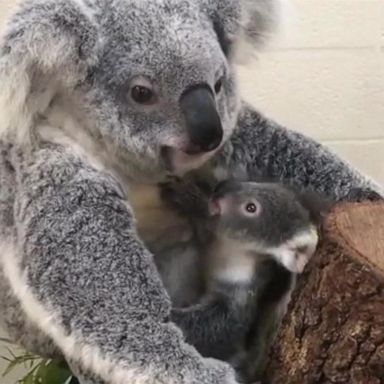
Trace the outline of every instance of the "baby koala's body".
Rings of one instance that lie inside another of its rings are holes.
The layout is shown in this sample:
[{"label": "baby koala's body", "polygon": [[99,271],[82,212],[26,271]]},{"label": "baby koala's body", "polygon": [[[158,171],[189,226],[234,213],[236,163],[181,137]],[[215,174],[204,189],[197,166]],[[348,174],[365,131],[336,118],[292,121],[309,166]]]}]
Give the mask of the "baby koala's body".
[{"label": "baby koala's body", "polygon": [[[201,256],[205,265],[206,281],[208,292],[209,285],[218,280],[233,284],[247,285],[256,277],[270,280],[258,295],[258,303],[254,322],[245,340],[239,344],[239,352],[230,360],[245,381],[258,379],[263,367],[268,348],[287,307],[294,284],[296,274],[301,273],[315,251],[318,240],[317,229],[313,213],[300,199],[299,195],[277,183],[225,182],[218,186],[208,204],[209,217],[206,224],[210,232],[209,242]],[[265,270],[265,264],[274,260],[276,264]],[[271,276],[259,276],[264,270]]]},{"label": "baby koala's body", "polygon": [[[201,189],[197,189],[195,181],[191,183],[182,180],[166,185],[163,189],[163,198],[181,213],[189,217],[195,232],[198,245],[195,264],[200,270],[195,276],[200,275],[203,281],[204,293],[207,294],[217,286],[230,284],[239,286],[239,296],[249,287],[254,286],[255,279],[264,279],[265,283],[259,284],[263,291],[255,293],[256,307],[255,320],[244,341],[240,339],[236,354],[228,359],[236,367],[245,380],[253,380],[257,378],[273,334],[285,311],[295,279],[295,275],[302,272],[309,259],[315,251],[318,239],[316,224],[311,210],[300,198],[298,194],[276,183],[237,182],[229,181],[221,182],[212,192],[204,193]],[[181,280],[187,280],[192,271],[188,267],[184,273],[180,269],[179,276]],[[180,259],[174,262],[179,266],[184,264]]]}]

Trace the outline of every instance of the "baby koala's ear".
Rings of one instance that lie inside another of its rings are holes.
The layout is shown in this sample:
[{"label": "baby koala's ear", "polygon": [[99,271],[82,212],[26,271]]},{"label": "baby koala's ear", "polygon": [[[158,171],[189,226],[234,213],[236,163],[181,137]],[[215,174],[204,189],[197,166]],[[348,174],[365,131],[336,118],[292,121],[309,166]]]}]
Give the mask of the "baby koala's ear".
[{"label": "baby koala's ear", "polygon": [[304,208],[308,210],[311,219],[316,225],[320,225],[324,219],[329,213],[334,206],[335,206],[336,202],[330,200],[324,196],[320,194],[313,191],[305,191],[303,192],[297,192],[298,199]]},{"label": "baby koala's ear", "polygon": [[368,189],[360,188],[352,188],[349,192],[348,198],[349,197],[350,202],[376,201],[380,201],[384,200],[384,195],[379,193],[380,192],[376,191],[366,188]]}]

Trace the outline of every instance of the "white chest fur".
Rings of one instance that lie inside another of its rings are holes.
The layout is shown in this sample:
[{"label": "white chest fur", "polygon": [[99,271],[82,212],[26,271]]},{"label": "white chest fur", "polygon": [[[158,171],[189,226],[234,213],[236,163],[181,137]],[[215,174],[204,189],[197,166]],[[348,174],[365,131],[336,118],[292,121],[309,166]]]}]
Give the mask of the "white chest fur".
[{"label": "white chest fur", "polygon": [[239,283],[246,283],[250,282],[254,275],[255,269],[258,261],[257,257],[249,252],[247,245],[238,241],[232,239],[228,239],[224,237],[220,237],[215,240],[208,250],[209,254],[206,258],[208,265],[208,282],[212,278],[221,280],[225,282],[238,284]]}]

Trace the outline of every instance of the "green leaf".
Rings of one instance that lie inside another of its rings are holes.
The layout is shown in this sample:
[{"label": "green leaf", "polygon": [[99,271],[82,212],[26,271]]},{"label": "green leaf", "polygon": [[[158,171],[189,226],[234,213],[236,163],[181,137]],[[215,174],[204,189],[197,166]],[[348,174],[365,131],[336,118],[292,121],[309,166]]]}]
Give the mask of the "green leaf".
[{"label": "green leaf", "polygon": [[34,371],[32,371],[19,381],[20,384],[38,384],[38,383],[35,379]]},{"label": "green leaf", "polygon": [[10,362],[3,373],[2,376],[3,377],[7,376],[8,374],[12,372],[12,371],[18,364],[18,362],[14,360]]},{"label": "green leaf", "polygon": [[56,361],[47,359],[43,359],[39,356],[25,352],[21,352],[17,356],[11,349],[7,348],[9,356],[0,356],[0,358],[8,362],[8,364],[5,370],[2,374],[3,377],[7,375],[19,365],[23,365],[28,371],[28,373],[17,381],[18,384],[65,384],[72,375],[67,365],[60,361]]},{"label": "green leaf", "polygon": [[0,337],[0,342],[6,343],[9,344],[14,344],[14,342],[12,340],[5,338]]},{"label": "green leaf", "polygon": [[5,349],[7,350],[10,355],[14,358],[16,358],[15,354],[14,354],[10,348],[6,347]]},{"label": "green leaf", "polygon": [[43,380],[42,384],[64,384],[68,380],[71,375],[71,373],[66,367],[59,363],[55,361],[51,361],[46,365],[45,370],[45,383]]},{"label": "green leaf", "polygon": [[42,363],[41,362],[35,363],[35,365],[23,378],[19,379],[18,384],[40,384],[38,380],[37,379],[36,373]]},{"label": "green leaf", "polygon": [[35,368],[37,368],[35,371],[35,382],[38,383],[45,383],[45,374],[46,364],[47,364],[46,360],[44,360],[39,363],[39,365]]}]

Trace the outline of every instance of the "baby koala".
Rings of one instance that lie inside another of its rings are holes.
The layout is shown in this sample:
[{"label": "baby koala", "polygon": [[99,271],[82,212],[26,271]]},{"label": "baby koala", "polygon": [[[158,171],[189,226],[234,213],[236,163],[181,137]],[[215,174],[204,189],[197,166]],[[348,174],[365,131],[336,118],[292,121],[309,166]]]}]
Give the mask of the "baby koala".
[{"label": "baby koala", "polygon": [[231,182],[220,183],[208,203],[209,217],[207,221],[211,237],[202,256],[206,267],[206,282],[209,290],[209,283],[218,280],[238,284],[247,284],[261,271],[261,265],[273,259],[277,264],[268,270],[270,281],[264,288],[265,292],[258,295],[258,304],[254,322],[237,355],[232,357],[231,362],[236,368],[241,378],[248,382],[259,379],[264,366],[268,350],[287,307],[294,284],[296,274],[301,273],[316,249],[318,238],[317,225],[320,212],[306,199],[295,192],[275,183]]},{"label": "baby koala", "polygon": [[[270,344],[287,306],[294,283],[296,274],[301,273],[315,251],[318,242],[317,225],[321,210],[319,205],[299,194],[277,183],[224,181],[218,184],[212,192],[198,188],[195,180],[190,183],[184,179],[164,186],[162,197],[181,213],[188,217],[195,232],[199,250],[196,262],[200,269],[206,293],[219,283],[237,285],[241,287],[251,286],[254,279],[267,279],[268,283],[262,285],[265,292],[258,292],[255,300],[259,301],[256,306],[255,319],[244,341],[240,339],[236,354],[228,359],[239,372],[239,378],[249,382],[258,379]],[[180,273],[181,279],[187,278],[190,270],[186,274]]]},{"label": "baby koala", "polygon": [[206,193],[195,184],[182,180],[165,186],[162,195],[167,202],[172,204],[177,210],[189,218],[195,231],[202,252],[201,257],[206,267],[207,279],[213,278],[238,282],[246,281],[253,278],[257,263],[267,258],[274,259],[292,273],[301,273],[316,248],[318,238],[316,225],[318,216],[311,205],[297,193],[279,184],[274,183],[225,181],[218,184],[213,191]]},{"label": "baby koala", "polygon": [[219,184],[208,202],[208,215],[205,226],[210,232],[211,238],[203,257],[207,264],[210,277],[237,282],[245,281],[253,278],[257,263],[266,258],[272,258],[282,265],[292,273],[301,273],[316,248],[318,240],[317,229],[311,212],[303,204],[295,193],[278,184],[270,183],[242,182],[233,182],[227,181]]}]

